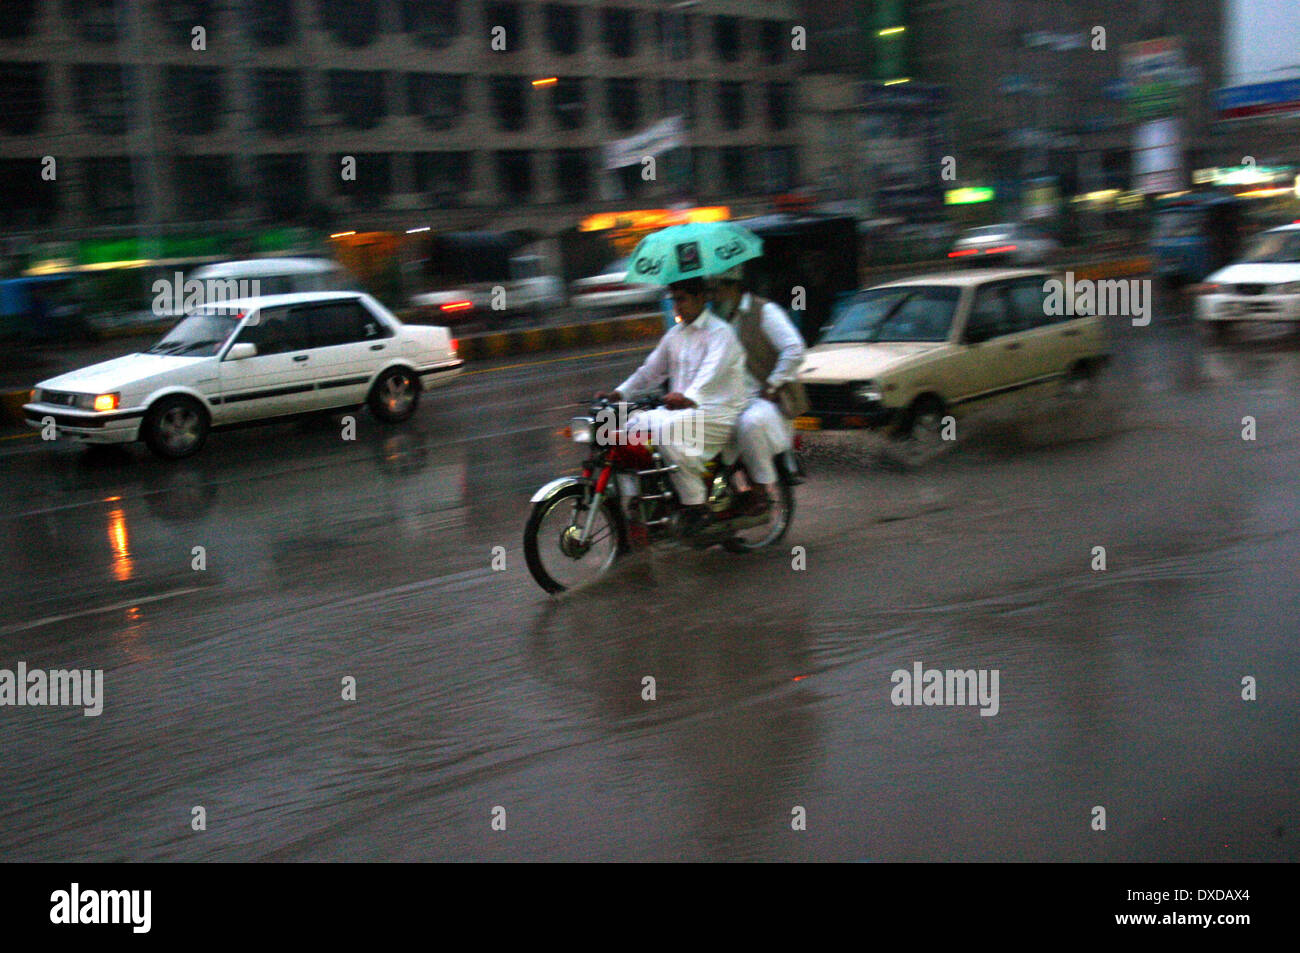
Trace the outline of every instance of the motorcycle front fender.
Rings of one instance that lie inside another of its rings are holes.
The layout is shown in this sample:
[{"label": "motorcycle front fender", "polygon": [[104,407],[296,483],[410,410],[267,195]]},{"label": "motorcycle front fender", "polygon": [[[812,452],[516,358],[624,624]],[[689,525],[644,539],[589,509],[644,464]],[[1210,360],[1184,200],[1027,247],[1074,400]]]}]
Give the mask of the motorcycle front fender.
[{"label": "motorcycle front fender", "polygon": [[538,489],[531,498],[530,502],[537,503],[549,500],[565,488],[574,485],[581,485],[591,482],[580,477],[567,476],[552,480]]}]

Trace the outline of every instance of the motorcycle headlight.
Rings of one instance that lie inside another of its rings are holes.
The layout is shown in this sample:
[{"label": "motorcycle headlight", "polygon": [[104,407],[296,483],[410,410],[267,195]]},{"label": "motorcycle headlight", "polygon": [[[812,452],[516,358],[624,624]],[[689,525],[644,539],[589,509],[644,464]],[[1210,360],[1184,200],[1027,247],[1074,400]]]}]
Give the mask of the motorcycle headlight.
[{"label": "motorcycle headlight", "polygon": [[857,401],[865,403],[877,402],[882,399],[882,394],[877,383],[871,380],[856,382],[852,385],[851,392],[853,396]]},{"label": "motorcycle headlight", "polygon": [[570,422],[570,429],[573,441],[582,444],[592,444],[594,439],[595,422],[593,418],[587,417],[573,417]]}]

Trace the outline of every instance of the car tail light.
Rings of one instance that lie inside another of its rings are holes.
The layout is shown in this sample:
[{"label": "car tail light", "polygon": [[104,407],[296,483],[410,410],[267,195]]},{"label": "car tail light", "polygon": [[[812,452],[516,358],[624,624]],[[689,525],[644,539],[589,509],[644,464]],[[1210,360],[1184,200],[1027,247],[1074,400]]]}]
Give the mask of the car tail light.
[{"label": "car tail light", "polygon": [[467,310],[472,308],[472,302],[468,301],[458,301],[454,302],[450,302],[440,305],[440,309],[445,312],[451,312]]},{"label": "car tail light", "polygon": [[451,338],[450,343],[450,351],[452,356],[458,356],[458,340],[454,338]]},{"label": "car tail light", "polygon": [[987,254],[995,254],[1013,252],[1017,250],[1017,245],[1004,245],[987,249]]},{"label": "car tail light", "polygon": [[979,249],[966,249],[964,250],[957,250],[948,253],[948,257],[951,258],[963,257],[971,255],[979,254]]}]

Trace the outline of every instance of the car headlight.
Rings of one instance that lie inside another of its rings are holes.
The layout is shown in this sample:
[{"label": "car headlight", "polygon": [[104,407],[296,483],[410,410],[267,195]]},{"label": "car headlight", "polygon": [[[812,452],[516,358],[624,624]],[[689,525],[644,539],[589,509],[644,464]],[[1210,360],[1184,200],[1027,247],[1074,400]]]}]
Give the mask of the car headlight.
[{"label": "car headlight", "polygon": [[851,392],[854,398],[859,401],[865,403],[878,402],[882,399],[882,393],[877,382],[870,380],[855,383],[852,385]]},{"label": "car headlight", "polygon": [[105,412],[118,409],[120,401],[120,393],[109,393],[107,394],[88,394],[76,395],[75,406],[81,409]]}]

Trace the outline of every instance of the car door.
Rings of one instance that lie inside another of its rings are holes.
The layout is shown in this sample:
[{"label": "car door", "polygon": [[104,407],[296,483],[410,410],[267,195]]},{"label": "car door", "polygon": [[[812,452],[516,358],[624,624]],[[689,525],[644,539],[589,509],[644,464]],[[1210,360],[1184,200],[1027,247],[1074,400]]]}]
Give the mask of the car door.
[{"label": "car door", "polygon": [[317,388],[317,406],[322,409],[357,405],[364,402],[372,376],[394,354],[396,341],[393,330],[370,311],[359,298],[330,300],[297,307],[305,319],[311,336],[313,369]]},{"label": "car door", "polygon": [[1069,304],[1062,300],[1060,308],[1049,308],[1049,295],[1046,284],[1053,276],[1043,275],[1017,279],[1007,286],[1008,299],[1021,329],[1014,337],[1021,345],[1018,352],[1020,384],[1032,385],[1053,380],[1065,371],[1065,354],[1072,349],[1070,337],[1078,335],[1078,327],[1071,327],[1068,315],[1049,313],[1049,311],[1065,311]]},{"label": "car door", "polygon": [[250,343],[258,347],[256,356],[239,360],[223,357],[220,366],[221,389],[219,411],[213,420],[219,423],[230,423],[295,413],[311,408],[314,398],[314,383],[306,324],[288,307],[261,308],[249,317],[231,344]]},{"label": "car door", "polygon": [[1019,352],[1024,345],[1017,338],[1019,327],[1006,294],[1006,283],[990,281],[975,288],[958,347],[950,359],[949,375],[953,383],[953,395],[949,402],[955,406],[963,404],[976,405],[993,399],[1015,386],[1020,374]]}]

